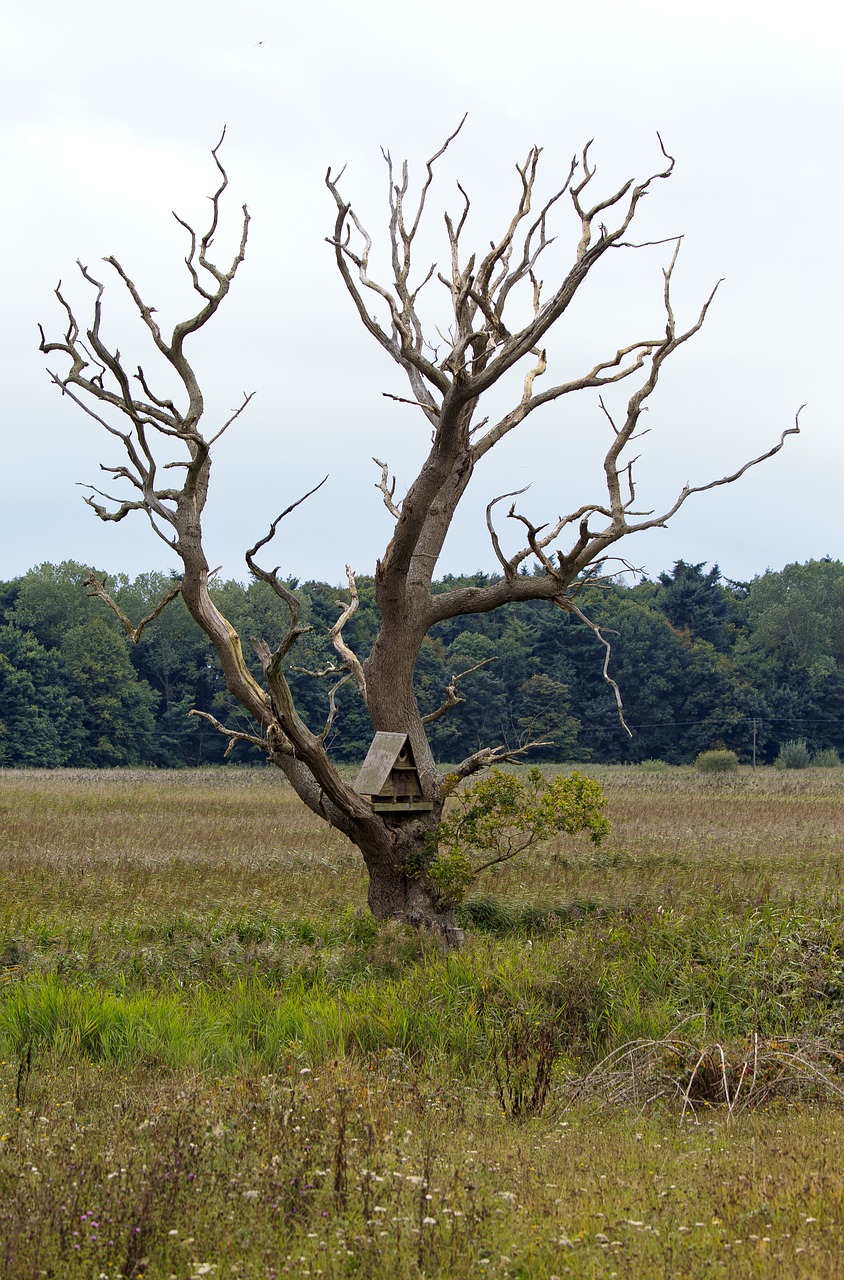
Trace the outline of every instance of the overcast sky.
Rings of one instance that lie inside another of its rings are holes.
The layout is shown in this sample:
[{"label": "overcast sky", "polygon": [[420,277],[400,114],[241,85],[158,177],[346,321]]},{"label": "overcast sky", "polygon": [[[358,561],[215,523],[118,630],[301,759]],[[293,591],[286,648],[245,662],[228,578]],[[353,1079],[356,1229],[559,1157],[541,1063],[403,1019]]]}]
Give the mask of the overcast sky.
[{"label": "overcast sky", "polygon": [[[840,385],[844,123],[841,17],[829,3],[614,1],[589,6],[557,0],[427,0],[426,4],[177,0],[126,3],[8,5],[0,67],[4,140],[0,578],[10,578],[41,562],[69,558],[130,574],[177,564],[141,516],[104,526],[84,504],[78,482],[104,483],[97,465],[119,463],[114,441],[49,385],[36,324],[58,337],[63,320],[52,292],[60,278],[82,315],[90,299],[74,264],[78,257],[107,281],[105,334],[153,378],[154,362],[101,257],[115,254],[168,327],[191,308],[182,234],[170,211],[201,222],[216,180],[209,152],[226,125],[223,157],[232,184],[217,245],[230,256],[243,201],[253,217],[246,263],[225,306],[193,347],[213,423],[254,392],[248,412],[217,446],[207,529],[208,558],[228,576],[246,578],[243,554],[280,511],[329,472],[327,485],[283,525],[271,561],[295,576],[341,582],[345,564],[369,574],[390,533],[371,456],[388,460],[402,494],[424,454],[430,435],[421,416],[381,395],[406,393],[399,370],[362,330],[325,242],[335,218],[324,171],[347,165],[343,186],[380,244],[386,232],[384,146],[418,178],[425,161],[468,110],[468,119],[431,189],[429,253],[443,251],[441,211],[458,209],[457,176],[473,198],[471,230],[480,250],[506,225],[518,187],[514,166],[535,142],[543,147],[542,189],[550,192],[590,137],[602,192],[659,168],[657,129],[677,162],[674,176],[648,196],[640,238],[685,234],[674,283],[677,320],[691,322],[715,281],[724,277],[705,329],[668,364],[650,408],[639,470],[641,506],[669,506],[675,491],[731,471],[775,442],[805,400],[801,431],[778,456],[733,487],[693,499],[669,527],[622,546],[621,554],[653,576],[677,559],[719,562],[726,576],[741,580],[794,560],[844,555],[841,536],[844,439]],[[489,497],[533,482],[522,508],[538,524],[601,496],[600,461],[609,430],[593,392],[536,415],[479,468],[440,564],[442,573],[495,568],[482,513]],[[555,372],[576,374],[659,324],[664,247],[610,256],[555,341]],[[572,258],[578,229],[563,209],[544,281]]]}]

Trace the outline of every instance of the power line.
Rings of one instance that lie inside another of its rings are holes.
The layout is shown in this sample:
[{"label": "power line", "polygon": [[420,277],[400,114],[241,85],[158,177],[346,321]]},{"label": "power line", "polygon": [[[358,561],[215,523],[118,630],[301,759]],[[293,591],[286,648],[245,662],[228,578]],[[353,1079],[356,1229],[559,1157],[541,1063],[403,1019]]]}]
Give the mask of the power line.
[{"label": "power line", "polygon": [[[775,724],[835,725],[840,726],[844,725],[844,719],[836,718],[766,716],[743,716],[732,718],[724,718],[720,721],[713,716],[695,720],[679,720],[669,719],[645,722],[627,721],[631,729],[692,727],[706,725],[716,727],[719,723],[725,727],[735,727],[742,724],[752,724],[756,722],[760,727],[764,724]],[[581,721],[581,728],[585,730],[606,728],[608,724],[617,723],[614,716],[608,715],[607,722],[593,721]]]}]

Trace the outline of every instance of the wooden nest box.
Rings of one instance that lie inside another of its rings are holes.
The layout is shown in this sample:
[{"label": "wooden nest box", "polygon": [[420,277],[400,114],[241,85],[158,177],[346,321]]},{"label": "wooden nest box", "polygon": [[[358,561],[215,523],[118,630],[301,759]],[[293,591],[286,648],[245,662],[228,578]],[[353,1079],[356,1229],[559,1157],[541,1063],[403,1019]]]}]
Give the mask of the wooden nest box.
[{"label": "wooden nest box", "polygon": [[433,803],[424,798],[418,772],[406,733],[378,732],[375,736],[354,786],[356,793],[370,796],[373,809],[377,812],[398,814],[433,810]]}]

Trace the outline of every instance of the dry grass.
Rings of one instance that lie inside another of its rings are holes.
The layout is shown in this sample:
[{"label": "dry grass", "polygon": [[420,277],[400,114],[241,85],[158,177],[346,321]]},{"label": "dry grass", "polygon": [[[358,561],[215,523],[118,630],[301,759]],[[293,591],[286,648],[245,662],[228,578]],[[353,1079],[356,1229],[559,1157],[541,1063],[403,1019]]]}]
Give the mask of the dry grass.
[{"label": "dry grass", "polygon": [[326,1070],[210,1083],[195,1079],[113,1078],[88,1069],[31,1080],[31,1103],[0,1145],[0,1187],[15,1191],[1,1205],[0,1258],[5,1280],[28,1280],[39,1275],[194,1280],[200,1277],[358,1276],[371,1280],[393,1277],[598,1277],[655,1280],[659,1277],[838,1277],[844,1188],[840,1173],[840,1116],[787,1110],[728,1124],[668,1124],[663,1116],[614,1115],[599,1123],[585,1114],[507,1126],[477,1091],[356,1071],[346,1063]]},{"label": "dry grass", "polygon": [[34,1078],[27,1108],[6,1133],[0,1149],[0,1186],[12,1193],[1,1202],[0,1263],[4,1280],[29,1280],[39,1276],[196,1280],[200,1277],[360,1276],[363,1280],[437,1276],[455,1280],[485,1275],[542,1280],[566,1276],[651,1280],[667,1277],[830,1278],[840,1275],[842,1205],[840,1116],[788,1110],[733,1122],[678,1126],[664,1117],[618,1113],[598,1123],[586,1114],[505,1126],[480,1091],[356,1070],[348,1064],[217,1082],[138,1075],[123,1080],[87,1069]]},{"label": "dry grass", "polygon": [[205,771],[0,771],[0,807],[3,819],[0,849],[7,875],[14,881],[24,877],[41,878],[42,905],[73,903],[76,911],[132,908],[171,911],[260,905],[293,913],[365,899],[365,880],[358,855],[343,835],[315,820],[276,771],[257,769]]},{"label": "dry grass", "polygon": [[840,1174],[844,967],[839,899],[844,852],[844,819],[835,770],[702,777],[693,771],[594,768],[608,793],[613,835],[601,851],[570,841],[486,880],[471,910],[494,931],[477,926],[463,955],[446,960],[405,929],[376,929],[364,910],[365,884],[358,857],[343,838],[314,821],[275,773],[259,769],[173,772],[0,772],[0,1107],[0,1273],[4,1280],[100,1276],[150,1280],[315,1275],[334,1277],[627,1277],[835,1277],[841,1274],[844,1185]]},{"label": "dry grass", "polygon": [[755,903],[812,899],[838,905],[844,872],[844,810],[842,806],[842,784],[837,770],[805,770],[798,775],[769,769],[723,776],[700,775],[692,768],[651,773],[628,767],[594,766],[587,772],[601,782],[608,796],[607,812],[612,825],[611,835],[598,852],[562,840],[529,863],[508,871],[494,889],[529,900],[553,894],[616,906],[643,900],[679,903],[704,896]]},{"label": "dry grass", "polygon": [[[323,825],[303,807],[275,770],[212,770],[181,771],[0,771],[0,853],[10,874],[43,875],[46,894],[71,895],[79,905],[95,892],[100,908],[111,894],[117,907],[125,905],[126,894],[155,908],[256,902],[294,913],[365,900],[365,879],[357,853],[343,836]],[[652,774],[632,768],[597,766],[589,771],[606,787],[612,834],[601,851],[563,838],[542,854],[488,876],[477,888],[517,901],[586,900],[617,907],[631,902],[697,899],[701,893],[753,902],[805,899],[837,903],[844,872],[844,826],[838,770],[808,770],[793,774],[769,769],[718,778],[681,768]]]}]

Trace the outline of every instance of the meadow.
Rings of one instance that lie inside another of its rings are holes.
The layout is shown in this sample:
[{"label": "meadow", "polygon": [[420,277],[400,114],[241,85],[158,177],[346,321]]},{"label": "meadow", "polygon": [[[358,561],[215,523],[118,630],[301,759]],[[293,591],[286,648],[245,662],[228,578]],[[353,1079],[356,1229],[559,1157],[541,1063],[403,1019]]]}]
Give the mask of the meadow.
[{"label": "meadow", "polygon": [[838,1277],[844,1248],[844,813],[839,769],[701,775],[690,768],[594,767],[585,770],[605,787],[612,833],[600,848],[567,838],[483,878],[461,910],[467,945],[451,956],[401,925],[377,925],[367,913],[361,861],[342,836],[316,823],[276,772],[259,769],[0,772],[0,1276],[156,1280],[238,1277],[564,1277]]}]

